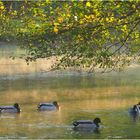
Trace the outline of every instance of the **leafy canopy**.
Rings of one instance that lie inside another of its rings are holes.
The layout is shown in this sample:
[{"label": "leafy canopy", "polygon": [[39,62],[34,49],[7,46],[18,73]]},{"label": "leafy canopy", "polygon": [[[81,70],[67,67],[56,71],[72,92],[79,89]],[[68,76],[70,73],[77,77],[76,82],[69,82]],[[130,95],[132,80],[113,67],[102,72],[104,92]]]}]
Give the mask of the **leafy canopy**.
[{"label": "leafy canopy", "polygon": [[0,1],[0,39],[13,40],[18,41],[20,45],[28,50],[28,53],[25,58],[27,62],[41,58],[48,58],[54,56],[57,58],[57,61],[53,68],[66,68],[76,66],[86,68],[91,72],[97,66],[105,70],[109,68],[112,70],[115,68],[121,68],[125,65],[131,62],[139,56],[140,44],[140,0],[131,1],[133,0],[123,1],[83,1],[85,0],[77,1],[48,1],[50,0],[42,1],[28,1],[24,0],[26,1],[8,2]]}]

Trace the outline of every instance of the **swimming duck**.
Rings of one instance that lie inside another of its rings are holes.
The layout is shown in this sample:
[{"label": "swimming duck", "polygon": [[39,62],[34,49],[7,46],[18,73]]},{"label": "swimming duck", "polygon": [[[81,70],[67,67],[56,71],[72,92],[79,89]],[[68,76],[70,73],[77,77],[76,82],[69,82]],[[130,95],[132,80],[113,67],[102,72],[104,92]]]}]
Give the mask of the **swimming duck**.
[{"label": "swimming duck", "polygon": [[132,108],[130,108],[129,112],[133,115],[140,115],[140,109],[139,104],[134,105]]},{"label": "swimming duck", "polygon": [[57,102],[58,101],[55,101],[51,103],[39,103],[38,108],[39,111],[50,111],[59,110],[59,106]]},{"label": "swimming duck", "polygon": [[133,121],[136,122],[138,119],[140,115],[140,111],[139,104],[134,105],[132,108],[129,109],[129,114]]},{"label": "swimming duck", "polygon": [[20,105],[17,103],[16,103],[12,106],[0,106],[0,113],[20,113],[21,112]]},{"label": "swimming duck", "polygon": [[76,121],[73,123],[75,131],[76,130],[87,130],[85,129],[92,130],[98,130],[99,126],[99,122],[100,124],[101,122],[100,118],[96,118],[93,120],[80,120]]}]

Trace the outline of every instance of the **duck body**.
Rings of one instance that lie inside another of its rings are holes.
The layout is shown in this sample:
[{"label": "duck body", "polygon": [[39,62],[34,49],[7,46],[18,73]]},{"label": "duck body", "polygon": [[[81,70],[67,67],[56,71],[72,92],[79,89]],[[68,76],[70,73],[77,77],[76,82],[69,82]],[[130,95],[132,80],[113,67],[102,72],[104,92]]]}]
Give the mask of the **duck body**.
[{"label": "duck body", "polygon": [[138,105],[134,105],[131,109],[130,107],[129,113],[133,115],[140,115],[140,107]]},{"label": "duck body", "polygon": [[87,128],[92,129],[93,128],[97,128],[97,126],[92,122],[94,121],[88,120],[79,120],[73,123],[73,124],[75,128],[75,129],[79,129],[77,128],[82,129]]},{"label": "duck body", "polygon": [[0,106],[0,113],[20,113],[21,111],[19,104],[16,103],[12,106]]},{"label": "duck body", "polygon": [[131,108],[128,110],[130,111],[128,111],[130,116],[135,123],[138,119],[140,115],[140,108],[138,104],[137,104],[135,105]]},{"label": "duck body", "polygon": [[76,121],[73,123],[74,129],[75,130],[97,130],[99,127],[99,123],[101,123],[101,120],[99,118],[95,118],[93,122],[93,120],[80,120]]},{"label": "duck body", "polygon": [[39,103],[38,108],[39,111],[55,111],[59,109],[59,106],[57,102],[54,102],[50,103]]}]

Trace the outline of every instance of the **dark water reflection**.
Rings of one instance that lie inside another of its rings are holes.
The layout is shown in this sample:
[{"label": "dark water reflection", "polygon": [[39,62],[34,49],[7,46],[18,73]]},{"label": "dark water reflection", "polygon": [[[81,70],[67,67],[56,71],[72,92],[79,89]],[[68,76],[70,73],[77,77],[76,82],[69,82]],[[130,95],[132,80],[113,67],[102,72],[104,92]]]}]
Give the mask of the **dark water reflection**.
[{"label": "dark water reflection", "polygon": [[[22,110],[21,114],[17,115],[1,115],[0,118],[1,121],[0,126],[0,138],[51,138],[56,139],[63,138],[70,138],[74,139],[83,138],[85,139],[90,138],[132,138],[140,138],[140,121],[139,119],[135,122],[131,119],[128,113],[128,108],[140,100],[140,76],[125,73],[109,76],[52,76],[40,77],[38,76],[30,78],[31,77],[12,79],[2,78],[0,81],[0,105],[14,104],[12,103],[17,102],[21,105]],[[72,122],[78,119],[93,119],[96,117],[100,117],[103,123],[101,128],[100,133],[90,132],[74,132],[72,126]],[[61,106],[60,111],[52,112],[37,112],[37,104],[40,102],[53,101],[57,100]]]}]

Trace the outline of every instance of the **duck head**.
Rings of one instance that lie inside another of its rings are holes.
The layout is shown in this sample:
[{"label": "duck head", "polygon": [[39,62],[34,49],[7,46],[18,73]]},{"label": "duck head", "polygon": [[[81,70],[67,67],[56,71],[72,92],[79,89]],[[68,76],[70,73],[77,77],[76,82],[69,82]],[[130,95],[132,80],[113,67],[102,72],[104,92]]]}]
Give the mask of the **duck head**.
[{"label": "duck head", "polygon": [[21,110],[20,111],[20,106],[17,102],[16,104],[15,102],[14,106],[17,110],[19,114]]},{"label": "duck head", "polygon": [[95,118],[93,122],[94,122],[94,125],[95,123],[97,127],[99,127],[99,123],[101,123],[101,119],[99,118]]},{"label": "duck head", "polygon": [[53,104],[58,110],[59,108],[59,106],[56,100],[55,102],[54,100]]}]

